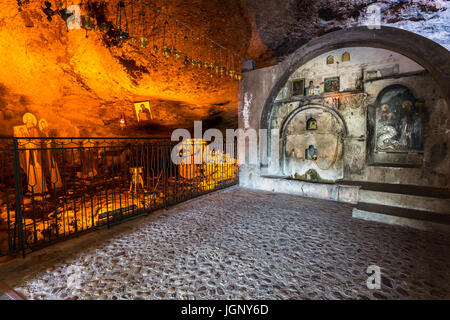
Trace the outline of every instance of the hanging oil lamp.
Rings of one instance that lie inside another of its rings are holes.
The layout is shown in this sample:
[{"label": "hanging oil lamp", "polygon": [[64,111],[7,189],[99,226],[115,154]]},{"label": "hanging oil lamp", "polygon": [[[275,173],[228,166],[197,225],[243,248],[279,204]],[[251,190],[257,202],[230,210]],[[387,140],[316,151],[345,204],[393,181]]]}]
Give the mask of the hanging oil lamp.
[{"label": "hanging oil lamp", "polygon": [[119,28],[119,30],[117,32],[118,37],[121,41],[122,42],[123,42],[129,39],[129,35],[128,32]]},{"label": "hanging oil lamp", "polygon": [[81,26],[86,32],[86,38],[88,38],[88,31],[89,31],[93,30],[95,26],[94,23],[93,19],[89,16],[81,16]]},{"label": "hanging oil lamp", "polygon": [[169,46],[165,43],[166,37],[166,28],[168,24],[168,23],[167,19],[164,24],[163,33],[163,43],[162,52],[163,56],[167,59],[171,56],[172,52],[171,51],[171,47]]},{"label": "hanging oil lamp", "polygon": [[243,77],[242,78],[242,74],[238,73],[235,75],[235,79],[238,81],[241,81]]},{"label": "hanging oil lamp", "polygon": [[163,56],[167,59],[172,55],[172,50],[170,46],[164,45],[162,51]]},{"label": "hanging oil lamp", "polygon": [[228,75],[231,79],[235,79],[234,78],[236,74],[237,73],[233,70],[229,70]]},{"label": "hanging oil lamp", "polygon": [[[128,24],[126,16],[125,5],[124,1],[119,1],[117,5],[117,10],[116,25],[120,26],[117,28],[116,32],[116,36],[121,41],[121,45],[125,41],[129,39],[128,26]],[[125,25],[125,29],[122,28],[122,10],[124,14]]]},{"label": "hanging oil lamp", "polygon": [[101,32],[106,33],[110,31],[112,27],[111,23],[107,22],[102,22],[98,27]]},{"label": "hanging oil lamp", "polygon": [[183,53],[179,50],[178,49],[174,49],[173,52],[175,59],[177,62],[180,59]]},{"label": "hanging oil lamp", "polygon": [[145,14],[144,5],[142,5],[142,9],[140,13],[141,25],[142,31],[140,39],[139,40],[141,49],[142,48],[146,48],[148,44],[148,40],[145,36]]},{"label": "hanging oil lamp", "polygon": [[94,19],[90,16],[89,15],[92,11],[92,8],[90,0],[87,0],[86,7],[86,9],[88,13],[88,15],[86,15],[81,16],[81,26],[86,32],[86,38],[88,38],[88,31],[90,31],[94,29],[95,27]]},{"label": "hanging oil lamp", "polygon": [[146,37],[141,37],[140,40],[140,47],[142,48],[146,48],[148,44],[148,41]]},{"label": "hanging oil lamp", "polygon": [[52,3],[48,1],[46,1],[44,2],[45,8],[41,6],[42,10],[47,17],[47,19],[50,23],[52,21],[52,17],[57,13],[55,9],[54,11],[52,8]]},{"label": "hanging oil lamp", "polygon": [[220,74],[221,77],[225,75],[225,73],[226,69],[224,67],[220,67],[220,72],[219,70]]},{"label": "hanging oil lamp", "polygon": [[22,6],[23,4],[21,0],[17,0],[18,11],[21,12],[22,10]]}]

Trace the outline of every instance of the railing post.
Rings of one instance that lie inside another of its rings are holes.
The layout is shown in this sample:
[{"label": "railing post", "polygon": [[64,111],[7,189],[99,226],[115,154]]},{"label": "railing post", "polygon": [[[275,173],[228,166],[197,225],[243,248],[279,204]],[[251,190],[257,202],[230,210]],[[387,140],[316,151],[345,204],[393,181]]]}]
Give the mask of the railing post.
[{"label": "railing post", "polygon": [[162,158],[163,164],[163,183],[164,203],[164,207],[167,211],[168,207],[168,187],[167,189],[168,181],[168,161],[167,152],[168,144],[166,140],[164,138],[162,154],[163,160]]},{"label": "railing post", "polygon": [[16,210],[15,221],[17,225],[18,230],[18,234],[19,246],[22,253],[23,257],[25,257],[25,250],[23,229],[22,206],[22,194],[23,196],[22,184],[20,168],[20,159],[18,139],[13,137],[13,143],[14,149],[13,153],[14,161],[14,174],[15,188]]}]

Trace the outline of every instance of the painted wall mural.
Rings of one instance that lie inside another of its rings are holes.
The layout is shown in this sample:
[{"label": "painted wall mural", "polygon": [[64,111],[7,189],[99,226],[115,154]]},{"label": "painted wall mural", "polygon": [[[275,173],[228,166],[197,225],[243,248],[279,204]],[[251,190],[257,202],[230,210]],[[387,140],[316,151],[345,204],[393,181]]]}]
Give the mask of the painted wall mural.
[{"label": "painted wall mural", "polygon": [[375,120],[375,151],[389,151],[400,152],[419,151],[423,149],[422,134],[422,125],[423,103],[417,101],[408,88],[399,85],[395,85],[383,89],[379,96],[376,107]]}]

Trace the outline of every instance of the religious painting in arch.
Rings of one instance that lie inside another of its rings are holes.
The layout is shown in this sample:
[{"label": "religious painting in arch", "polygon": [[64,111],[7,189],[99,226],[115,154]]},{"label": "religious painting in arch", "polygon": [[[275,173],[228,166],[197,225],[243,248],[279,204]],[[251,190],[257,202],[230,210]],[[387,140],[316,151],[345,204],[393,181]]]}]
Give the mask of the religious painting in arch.
[{"label": "religious painting in arch", "polygon": [[375,151],[382,151],[401,152],[420,151],[423,147],[422,127],[423,107],[423,103],[417,100],[408,88],[401,85],[394,85],[386,88],[381,91],[377,100],[375,108]]}]

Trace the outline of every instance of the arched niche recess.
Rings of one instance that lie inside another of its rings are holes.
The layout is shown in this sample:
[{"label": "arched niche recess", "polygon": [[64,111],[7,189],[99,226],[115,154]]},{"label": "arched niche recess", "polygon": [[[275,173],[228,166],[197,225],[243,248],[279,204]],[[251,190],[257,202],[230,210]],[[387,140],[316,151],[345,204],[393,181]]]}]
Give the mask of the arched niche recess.
[{"label": "arched niche recess", "polygon": [[[319,105],[313,104],[299,107],[291,112],[286,118],[282,124],[280,130],[281,143],[280,148],[280,166],[283,174],[287,176],[298,177],[304,176],[303,180],[312,180],[308,175],[312,172],[317,173],[317,178],[324,182],[333,182],[343,178],[343,171],[344,167],[343,158],[343,138],[347,136],[348,132],[345,122],[339,114],[332,109]],[[317,124],[316,129],[312,130],[307,126],[309,119],[314,119]],[[310,156],[312,151],[315,155],[315,157]]]}]

